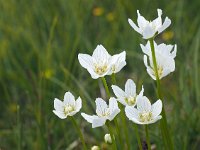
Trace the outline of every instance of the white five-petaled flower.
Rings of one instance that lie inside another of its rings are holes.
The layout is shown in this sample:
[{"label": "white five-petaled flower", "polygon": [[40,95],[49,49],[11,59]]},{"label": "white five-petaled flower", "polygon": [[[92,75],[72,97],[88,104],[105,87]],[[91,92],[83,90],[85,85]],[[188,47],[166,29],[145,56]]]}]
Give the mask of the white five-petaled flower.
[{"label": "white five-petaled flower", "polygon": [[137,10],[138,17],[137,20],[138,26],[136,26],[136,24],[130,19],[128,19],[128,21],[132,28],[143,36],[144,39],[149,39],[156,35],[158,32],[158,34],[165,30],[171,23],[171,21],[167,16],[165,19],[163,23],[162,22],[162,17],[161,19],[162,14],[162,10],[161,9],[157,9],[158,15],[158,17],[152,21],[149,21],[144,18],[139,12],[139,10]]},{"label": "white five-petaled flower", "polygon": [[87,54],[80,54],[78,55],[78,59],[82,67],[84,67],[90,73],[92,78],[95,79],[100,78],[98,77],[103,77],[106,75],[111,75],[112,73],[116,73],[120,71],[126,64],[125,57],[126,57],[126,53],[124,50],[122,53],[111,56],[102,45],[98,45],[91,56]]},{"label": "white five-petaled flower", "polygon": [[125,111],[126,115],[129,119],[130,120],[137,124],[150,124],[154,123],[158,120],[162,118],[162,116],[160,114],[162,110],[162,102],[161,100],[157,100],[152,106],[149,100],[146,96],[139,96],[137,99],[137,108],[132,107],[130,106],[126,106]]},{"label": "white five-petaled flower", "polygon": [[[122,90],[122,89],[115,85],[112,85],[112,88],[114,93],[117,98],[117,100],[121,103],[126,106],[133,106],[133,108],[136,104],[136,100],[138,95],[136,93],[136,86],[134,82],[132,81],[134,80],[128,79],[126,82],[125,87],[125,91]],[[142,89],[140,93],[138,94],[142,96],[144,91],[143,86]]]},{"label": "white five-petaled flower", "polygon": [[82,106],[82,101],[80,97],[75,101],[75,99],[73,95],[69,92],[66,92],[64,96],[64,101],[60,101],[59,99],[55,98],[54,103],[54,109],[56,109],[52,111],[59,117],[59,118],[64,119],[68,117],[68,116],[72,116],[76,114],[78,112],[79,112]]},{"label": "white five-petaled flower", "polygon": [[[177,47],[177,46],[163,44],[157,45],[155,41],[154,43],[155,53],[157,65],[157,70],[159,79],[160,79],[166,76],[170,73],[174,71],[175,69],[175,62],[174,58],[176,57]],[[142,50],[146,55],[144,55],[144,63],[147,69],[148,74],[155,80],[156,80],[156,75],[153,62],[151,50],[150,43],[149,40],[145,47],[142,43],[140,46],[141,46]],[[149,66],[147,59],[149,58]],[[147,57],[148,55],[148,58]]]},{"label": "white five-petaled flower", "polygon": [[106,120],[112,121],[116,115],[120,112],[120,108],[119,110],[117,102],[115,98],[111,97],[109,100],[109,107],[106,103],[102,98],[97,98],[95,102],[96,104],[96,114],[98,115],[88,115],[84,113],[81,113],[81,114],[85,120],[86,120],[90,123],[92,123],[92,128],[94,128],[102,126],[106,123]]}]

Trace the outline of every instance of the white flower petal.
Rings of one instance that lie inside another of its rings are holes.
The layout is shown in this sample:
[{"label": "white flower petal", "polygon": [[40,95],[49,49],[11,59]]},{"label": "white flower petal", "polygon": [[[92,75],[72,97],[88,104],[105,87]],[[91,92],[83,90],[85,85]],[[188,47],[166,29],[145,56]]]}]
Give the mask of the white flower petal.
[{"label": "white flower petal", "polygon": [[108,106],[105,101],[101,98],[97,98],[95,101],[96,105],[96,113],[99,114],[103,114],[105,110],[106,108],[107,110]]},{"label": "white flower petal", "polygon": [[126,60],[125,62],[126,56],[126,52],[124,51],[119,54],[113,55],[111,59],[112,67],[112,73],[116,73],[120,71],[126,64]]},{"label": "white flower petal", "polygon": [[156,122],[162,118],[162,116],[158,115],[160,116],[158,116],[152,120],[144,124],[151,124]]},{"label": "white flower petal", "polygon": [[92,123],[94,119],[98,118],[98,116],[94,115],[88,115],[84,113],[81,113],[81,115],[84,119],[90,123]]},{"label": "white flower petal", "polygon": [[120,112],[120,109],[119,108],[115,108],[117,109],[112,110],[112,112],[108,117],[109,120],[112,121],[116,115]]},{"label": "white flower petal", "polygon": [[146,67],[147,71],[147,72],[152,78],[152,79],[156,80],[156,78],[154,74],[154,70],[149,66],[148,65],[147,61],[147,57],[148,56],[144,55],[144,63]]},{"label": "white flower petal", "polygon": [[162,101],[160,99],[156,101],[151,107],[151,113],[152,111],[153,118],[155,118],[160,115],[160,114],[162,110]]},{"label": "white flower petal", "polygon": [[118,109],[118,105],[117,100],[113,97],[112,96],[109,100],[109,108],[111,112],[115,110],[116,109]]},{"label": "white flower petal", "polygon": [[132,28],[137,32],[141,34],[142,33],[141,29],[136,26],[134,22],[130,19],[128,19],[128,21]]},{"label": "white flower petal", "polygon": [[75,108],[78,113],[82,107],[82,100],[79,96],[78,99],[76,101],[76,108]]},{"label": "white flower petal", "polygon": [[120,98],[121,97],[125,97],[125,93],[122,89],[115,85],[113,85],[111,86],[114,93],[116,97]]},{"label": "white flower petal", "polygon": [[79,62],[83,68],[84,67],[86,69],[93,68],[93,59],[90,55],[86,54],[78,54],[78,58]]},{"label": "white flower petal", "polygon": [[130,119],[130,120],[137,124],[141,125],[146,124],[145,122],[141,122],[134,118]]},{"label": "white flower petal", "polygon": [[70,92],[69,91],[65,93],[64,98],[64,103],[65,105],[69,104],[73,106],[75,106],[76,103],[75,100],[74,96],[70,93],[72,92]]},{"label": "white flower petal", "polygon": [[155,20],[154,19],[152,23],[153,23],[156,27],[157,30],[160,26],[161,28],[162,22],[162,17],[161,19],[162,14],[162,10],[161,9],[157,9],[158,15],[158,16]]},{"label": "white flower petal", "polygon": [[143,85],[142,88],[139,94],[139,96],[143,96],[144,90]]},{"label": "white flower petal", "polygon": [[93,79],[96,79],[100,77],[99,75],[94,72],[94,70],[89,68],[88,70],[87,68],[87,70],[90,74]]},{"label": "white flower petal", "polygon": [[139,10],[137,10],[138,17],[137,22],[140,29],[144,29],[149,23],[149,21],[148,21],[142,16],[141,15],[139,12]]},{"label": "white flower petal", "polygon": [[143,111],[147,112],[151,111],[151,104],[149,100],[146,96],[137,96],[136,101],[137,105],[137,109],[141,112],[145,112]]},{"label": "white flower petal", "polygon": [[126,106],[125,109],[125,113],[128,119],[131,120],[134,118],[136,120],[138,120],[138,115],[139,117],[138,110],[137,109],[131,106]]},{"label": "white flower petal", "polygon": [[128,105],[125,100],[125,97],[121,97],[121,98],[116,99],[122,104],[125,106],[127,106]]},{"label": "white flower petal", "polygon": [[141,44],[140,45],[141,48],[143,52],[144,53],[149,56],[151,55],[151,51],[149,47],[150,47],[150,43],[149,40],[145,46]]},{"label": "white flower petal", "polygon": [[61,119],[64,119],[68,117],[63,113],[65,112],[54,110],[53,109],[53,113],[56,115]]},{"label": "white flower petal", "polygon": [[100,127],[104,125],[106,121],[106,119],[104,118],[99,118],[101,117],[93,119],[92,126],[92,128]]},{"label": "white flower petal", "polygon": [[64,106],[63,102],[56,98],[55,98],[54,102],[54,106],[55,110],[59,111],[63,111]]},{"label": "white flower petal", "polygon": [[159,33],[163,32],[166,28],[170,26],[171,22],[171,20],[167,17],[166,17],[164,22],[162,26],[158,29],[158,33]]},{"label": "white flower petal", "polygon": [[78,111],[76,110],[73,111],[67,114],[68,116],[72,116],[76,114]]},{"label": "white flower petal", "polygon": [[125,85],[125,93],[129,95],[130,96],[135,96],[136,94],[136,86],[134,82],[132,81],[134,80],[128,79]]},{"label": "white flower petal", "polygon": [[155,34],[156,32],[153,28],[148,25],[144,28],[143,35],[144,40],[145,39],[149,39],[152,38]]},{"label": "white flower petal", "polygon": [[102,45],[98,45],[94,51],[92,56],[97,62],[101,61],[99,62],[105,63],[105,61],[106,61],[111,57],[107,51]]}]

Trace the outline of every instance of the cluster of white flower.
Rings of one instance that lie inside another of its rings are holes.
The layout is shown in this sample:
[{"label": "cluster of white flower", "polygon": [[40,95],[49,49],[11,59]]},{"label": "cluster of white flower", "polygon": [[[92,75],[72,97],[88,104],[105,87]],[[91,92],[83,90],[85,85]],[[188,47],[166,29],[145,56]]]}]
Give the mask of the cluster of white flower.
[{"label": "cluster of white flower", "polygon": [[[111,97],[109,99],[109,105],[107,105],[106,101],[101,98],[96,98],[96,115],[88,115],[84,113],[81,113],[82,117],[90,123],[92,124],[92,128],[103,126],[107,121],[112,121],[117,115],[120,111],[118,106],[118,102],[125,106],[125,113],[128,119],[132,121],[137,124],[150,124],[155,122],[162,118],[161,114],[162,110],[162,101],[159,99],[152,105],[147,97],[143,95],[144,91],[143,85],[141,91],[137,95],[136,89],[136,85],[132,79],[128,79],[125,84],[125,91],[116,85],[111,86],[114,94],[117,98]],[[139,33],[143,36],[143,38],[149,40],[145,46],[141,44],[141,48],[144,54],[144,63],[146,67],[148,73],[155,81],[158,77],[160,79],[164,77],[175,70],[175,63],[174,59],[176,56],[177,47],[175,46],[163,44],[157,45],[155,41],[153,40],[156,35],[160,33],[164,30],[171,24],[171,21],[167,16],[163,24],[161,19],[162,10],[158,9],[158,18],[152,21],[147,21],[137,10],[138,18],[137,20],[138,28],[135,24],[131,19],[128,19],[129,24]],[[126,52],[124,51],[118,54],[111,56],[107,51],[102,45],[98,45],[91,56],[87,54],[79,54],[78,57],[79,62],[83,68],[87,69],[93,79],[103,78],[107,75],[115,74],[121,70],[126,64]],[[82,106],[82,101],[80,97],[75,101],[74,96],[70,92],[66,92],[64,98],[63,102],[57,99],[54,100],[54,106],[55,110],[52,111],[60,118],[65,120],[68,116],[72,116],[79,112]],[[152,42],[156,59],[157,66],[155,69],[155,65],[153,59]],[[110,135],[106,135],[105,139],[108,143],[112,143]]]}]

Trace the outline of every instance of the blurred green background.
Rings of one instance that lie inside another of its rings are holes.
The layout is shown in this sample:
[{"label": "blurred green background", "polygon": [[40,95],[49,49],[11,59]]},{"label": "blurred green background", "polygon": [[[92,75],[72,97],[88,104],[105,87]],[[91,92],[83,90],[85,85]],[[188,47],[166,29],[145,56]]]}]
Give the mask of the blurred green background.
[{"label": "blurred green background", "polygon": [[[102,84],[99,80],[93,80],[87,71],[80,66],[77,57],[78,53],[90,53],[91,55],[97,44],[103,44],[110,54],[120,53],[123,49],[127,51],[127,64],[125,68],[117,74],[117,81],[119,86],[124,87],[125,81],[129,78],[133,79],[137,84],[138,90],[144,85],[145,91],[145,95],[150,98],[152,102],[156,100],[155,84],[147,73],[143,61],[143,55],[139,43],[145,44],[140,35],[133,30],[128,23],[127,19],[130,18],[136,22],[137,16],[136,10],[139,9],[141,14],[147,18],[152,20],[157,17],[157,8],[163,9],[163,20],[167,15],[172,21],[171,26],[156,39],[157,43],[177,44],[178,48],[176,60],[176,71],[162,80],[162,87],[167,115],[168,122],[176,149],[184,150],[189,149],[195,150],[200,149],[200,67],[200,51],[200,0],[175,0],[171,1],[165,0],[158,1],[154,0],[117,0],[113,1],[97,0],[0,0],[0,111],[0,149],[4,150],[13,149],[48,149],[52,150],[61,149],[81,149],[78,140],[78,136],[71,123],[68,119],[62,120],[53,114],[53,101],[55,97],[63,99],[64,93],[69,90],[77,97],[80,95],[83,100],[83,106],[82,111],[91,114],[94,112],[94,101],[96,97],[106,97]],[[98,145],[102,145],[103,137],[106,132],[106,128],[102,128],[92,129],[90,125],[81,117],[79,112],[75,117],[80,124],[87,142],[87,146]],[[151,141],[159,149],[163,149],[163,145],[161,137],[158,123],[150,125],[150,131]],[[132,149],[136,149],[137,145],[132,127],[132,123],[128,122],[129,131],[132,145]],[[139,134],[144,138],[142,127]],[[107,77],[109,84],[110,78]],[[107,145],[102,146],[106,149]]]}]

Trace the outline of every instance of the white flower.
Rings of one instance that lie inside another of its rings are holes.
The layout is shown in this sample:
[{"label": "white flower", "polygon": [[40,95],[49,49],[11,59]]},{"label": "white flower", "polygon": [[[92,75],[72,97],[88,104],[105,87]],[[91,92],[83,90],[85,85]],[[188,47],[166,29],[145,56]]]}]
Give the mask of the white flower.
[{"label": "white flower", "polygon": [[[122,90],[122,89],[115,85],[112,85],[112,88],[114,93],[117,98],[117,100],[121,103],[126,106],[135,106],[136,104],[136,96],[137,98],[136,90],[136,86],[134,82],[132,81],[134,80],[128,79],[126,82],[125,87],[125,91]],[[142,86],[142,89],[139,94],[139,95],[143,95],[144,90]]]},{"label": "white flower", "polygon": [[137,101],[137,109],[133,107],[127,106],[126,105],[125,111],[126,115],[129,119],[130,120],[137,124],[149,124],[154,123],[158,120],[162,118],[162,116],[160,114],[162,110],[162,102],[161,100],[157,100],[152,106],[149,100],[146,96],[138,96]]},{"label": "white flower", "polygon": [[92,123],[92,128],[94,128],[102,126],[106,123],[106,120],[112,121],[116,115],[120,112],[120,108],[119,110],[117,102],[115,98],[111,97],[109,100],[109,107],[106,103],[102,98],[97,98],[95,102],[96,104],[96,114],[98,115],[88,115],[84,113],[81,113],[81,114],[85,120],[86,120],[90,123]]},{"label": "white flower", "polygon": [[148,39],[153,37],[154,36],[158,33],[158,34],[165,30],[171,23],[171,20],[167,17],[166,17],[164,22],[162,24],[162,17],[161,19],[162,14],[162,10],[161,9],[157,9],[158,15],[158,17],[152,21],[149,21],[144,18],[139,12],[139,10],[137,10],[138,17],[137,20],[138,26],[136,26],[136,24],[130,19],[128,19],[128,21],[132,28],[143,36],[144,39]]},{"label": "white flower", "polygon": [[106,143],[111,144],[112,144],[112,139],[110,134],[105,134],[104,139]]},{"label": "white flower", "polygon": [[126,64],[125,59],[126,52],[125,51],[119,54],[112,56],[110,55],[102,45],[98,45],[91,56],[87,54],[80,54],[78,55],[78,59],[82,67],[83,67],[88,70],[88,71],[93,79],[96,79],[100,77],[104,77],[106,75],[111,75],[112,73],[116,73],[120,71]]},{"label": "white flower", "polygon": [[100,150],[99,146],[95,146],[97,145],[93,146],[92,145],[91,150]]},{"label": "white flower", "polygon": [[64,101],[60,101],[59,99],[55,98],[54,103],[54,109],[56,110],[53,110],[54,114],[56,114],[59,118],[64,119],[68,117],[68,116],[72,116],[76,114],[78,112],[79,112],[82,106],[82,101],[80,97],[75,101],[75,99],[73,95],[69,92],[66,92],[64,96]]},{"label": "white flower", "polygon": [[[158,45],[154,42],[155,53],[157,65],[157,69],[159,78],[160,79],[166,76],[170,73],[174,71],[175,69],[175,62],[174,58],[176,57],[177,48],[176,44],[175,46],[171,45],[162,44]],[[150,43],[148,42],[145,46],[141,44],[140,47],[141,45],[142,50],[146,55],[144,55],[144,63],[147,69],[148,74],[155,80],[156,80],[156,75],[154,67],[153,62],[151,51]],[[147,57],[148,55],[149,61],[149,66],[148,64]]]}]

